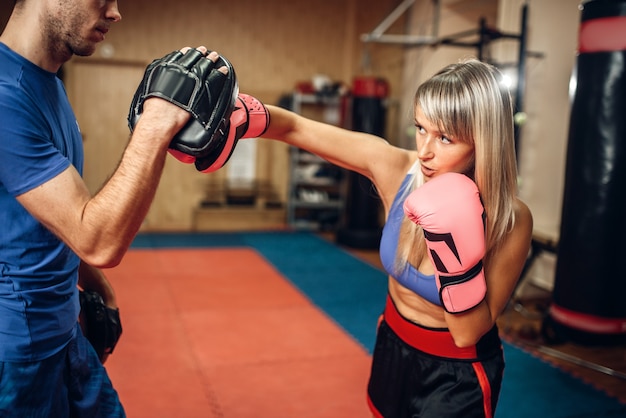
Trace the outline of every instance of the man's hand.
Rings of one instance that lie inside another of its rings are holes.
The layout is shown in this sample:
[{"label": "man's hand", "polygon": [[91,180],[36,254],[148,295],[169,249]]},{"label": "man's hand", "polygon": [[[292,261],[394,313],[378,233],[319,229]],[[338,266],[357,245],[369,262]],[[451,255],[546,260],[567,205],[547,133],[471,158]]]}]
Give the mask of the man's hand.
[{"label": "man's hand", "polygon": [[[186,48],[171,53],[162,58],[155,60],[147,67],[143,79],[134,96],[130,109],[128,119],[129,127],[132,132],[146,109],[145,105],[153,98],[159,98],[174,104],[190,114],[190,119],[181,129],[174,133],[173,138],[169,146],[173,154],[183,162],[192,163],[197,158],[209,155],[217,145],[218,139],[223,137],[237,97],[238,87],[234,70],[228,61],[214,52],[209,53],[204,46],[196,49]],[[161,117],[168,117],[165,113]]]}]

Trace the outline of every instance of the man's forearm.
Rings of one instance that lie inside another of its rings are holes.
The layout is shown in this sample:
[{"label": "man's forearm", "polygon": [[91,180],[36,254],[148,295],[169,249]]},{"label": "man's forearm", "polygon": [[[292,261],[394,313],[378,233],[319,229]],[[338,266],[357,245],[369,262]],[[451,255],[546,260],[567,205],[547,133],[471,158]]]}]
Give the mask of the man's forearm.
[{"label": "man's forearm", "polygon": [[85,204],[82,222],[91,233],[94,245],[89,258],[92,263],[100,267],[109,267],[117,265],[130,245],[145,218],[155,195],[164,167],[167,151],[168,140],[163,140],[168,134],[153,132],[150,128],[140,123],[127,147],[115,172],[98,193]]}]

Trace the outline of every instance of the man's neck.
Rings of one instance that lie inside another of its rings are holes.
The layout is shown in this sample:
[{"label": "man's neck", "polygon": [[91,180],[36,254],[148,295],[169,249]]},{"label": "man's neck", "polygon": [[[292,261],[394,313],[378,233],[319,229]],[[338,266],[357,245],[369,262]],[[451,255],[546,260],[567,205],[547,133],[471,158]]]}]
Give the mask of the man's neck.
[{"label": "man's neck", "polygon": [[35,20],[12,16],[0,38],[0,41],[6,45],[12,50],[34,64],[50,72],[56,73],[64,63],[54,59],[51,55],[36,21]]}]

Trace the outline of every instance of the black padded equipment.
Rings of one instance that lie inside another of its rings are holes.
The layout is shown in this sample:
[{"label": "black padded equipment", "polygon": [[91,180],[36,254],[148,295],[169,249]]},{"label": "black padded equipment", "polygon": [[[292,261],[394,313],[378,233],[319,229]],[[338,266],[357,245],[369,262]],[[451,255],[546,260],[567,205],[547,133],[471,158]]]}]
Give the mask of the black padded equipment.
[{"label": "black padded equipment", "polygon": [[560,236],[552,305],[549,316],[544,323],[544,334],[555,340],[569,340],[584,344],[607,344],[626,342],[626,281],[624,277],[624,255],[626,251],[626,129],[626,6],[626,0],[610,1],[590,1],[583,3],[577,61],[577,85],[571,112]]},{"label": "black padded equipment", "polygon": [[[153,61],[147,68],[143,78],[133,98],[128,117],[129,128],[132,132],[142,113],[144,103],[148,98],[157,97],[167,100],[192,114],[192,118],[175,136],[170,144],[170,148],[195,158],[204,157],[215,152],[215,148],[223,147],[223,140],[227,133],[227,126],[234,107],[238,92],[238,85],[235,72],[229,61],[222,56],[214,63],[206,58],[206,55],[195,49],[190,49],[185,53],[174,51],[159,59]],[[221,73],[218,69],[224,65],[228,70],[228,74]]]}]

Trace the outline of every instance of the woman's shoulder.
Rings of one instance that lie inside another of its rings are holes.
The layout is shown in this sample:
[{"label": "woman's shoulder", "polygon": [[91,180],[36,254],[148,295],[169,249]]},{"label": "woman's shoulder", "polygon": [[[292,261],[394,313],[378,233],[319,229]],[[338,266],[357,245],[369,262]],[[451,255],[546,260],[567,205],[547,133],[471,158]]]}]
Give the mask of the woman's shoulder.
[{"label": "woman's shoulder", "polygon": [[524,225],[528,228],[532,229],[532,225],[533,219],[532,213],[530,209],[519,197],[515,197],[513,203],[513,208],[515,216],[516,223],[520,223]]},{"label": "woman's shoulder", "polygon": [[533,230],[533,217],[530,209],[519,197],[515,197],[513,202],[514,220],[512,231],[518,239],[524,242],[530,242]]},{"label": "woman's shoulder", "polygon": [[403,175],[408,172],[417,160],[417,151],[402,148],[385,141],[386,148],[375,149],[376,155],[372,158],[374,159],[373,163],[382,171],[391,176],[392,172],[394,176]]},{"label": "woman's shoulder", "polygon": [[382,156],[379,164],[375,164],[372,170],[373,180],[380,195],[386,203],[390,203],[394,198],[406,176],[409,175],[417,158],[416,152],[395,147],[390,147],[389,154]]}]

